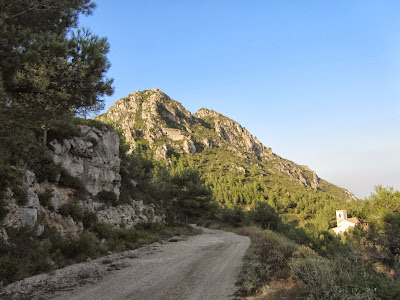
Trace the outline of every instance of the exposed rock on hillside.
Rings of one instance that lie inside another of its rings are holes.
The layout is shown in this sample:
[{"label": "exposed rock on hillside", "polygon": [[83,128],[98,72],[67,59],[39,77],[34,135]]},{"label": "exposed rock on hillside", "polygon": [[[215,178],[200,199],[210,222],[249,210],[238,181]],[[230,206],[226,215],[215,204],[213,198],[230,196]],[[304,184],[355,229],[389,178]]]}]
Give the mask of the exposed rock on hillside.
[{"label": "exposed rock on hillside", "polygon": [[104,126],[100,129],[94,127],[84,126],[79,126],[82,136],[65,139],[61,141],[54,139],[49,143],[52,151],[49,152],[53,157],[54,162],[65,168],[69,174],[80,179],[88,191],[94,196],[103,190],[112,191],[118,196],[121,182],[121,177],[119,173],[120,166],[119,149],[119,138],[117,134],[114,130]]},{"label": "exposed rock on hillside", "polygon": [[197,112],[193,115],[197,118],[205,120],[211,120],[208,122],[214,122],[211,125],[222,139],[226,141],[230,144],[241,147],[246,151],[254,153],[258,158],[264,157],[273,158],[274,156],[271,149],[267,148],[238,123],[234,121],[215,111],[203,108]]},{"label": "exposed rock on hillside", "polygon": [[[95,196],[103,191],[113,192],[118,199],[120,192],[121,178],[120,174],[119,139],[116,131],[106,126],[99,128],[84,126],[80,126],[81,135],[59,140],[55,139],[49,142],[49,152],[56,164],[61,165],[68,174],[79,179],[88,193],[80,195],[78,202],[75,195],[75,190],[59,184],[60,174],[50,181],[39,182],[35,174],[28,170],[18,170],[23,173],[22,187],[15,187],[15,192],[8,187],[2,202],[7,213],[0,222],[0,241],[8,240],[6,228],[26,228],[34,230],[38,236],[44,232],[45,226],[55,229],[62,237],[75,236],[81,233],[84,228],[82,223],[79,219],[75,219],[68,210],[72,206],[81,211],[96,212],[99,221],[117,226],[122,225],[126,228],[130,228],[139,223],[162,222],[162,217],[156,214],[153,205],[147,205],[139,200],[135,200],[130,204],[108,207],[99,201]],[[17,195],[16,191],[22,189],[27,195]]]},{"label": "exposed rock on hillside", "polygon": [[[337,196],[351,199],[350,193],[325,181],[321,181],[315,172],[304,166],[300,166],[273,153],[270,148],[265,147],[261,142],[238,123],[215,111],[203,108],[193,115],[179,103],[157,89],[134,92],[128,96],[115,102],[106,113],[97,118],[102,121],[113,125],[121,130],[127,142],[134,148],[139,144],[148,146],[153,152],[155,158],[167,160],[173,154],[181,153],[196,156],[198,161],[204,161],[200,158],[206,149],[217,148],[224,152],[224,157],[232,157],[229,169],[243,168],[245,175],[252,168],[258,168],[258,173],[264,175],[268,173],[276,175],[279,180],[291,180],[303,186],[318,190],[327,190],[337,194]],[[216,160],[211,163],[223,168],[221,161]]]}]

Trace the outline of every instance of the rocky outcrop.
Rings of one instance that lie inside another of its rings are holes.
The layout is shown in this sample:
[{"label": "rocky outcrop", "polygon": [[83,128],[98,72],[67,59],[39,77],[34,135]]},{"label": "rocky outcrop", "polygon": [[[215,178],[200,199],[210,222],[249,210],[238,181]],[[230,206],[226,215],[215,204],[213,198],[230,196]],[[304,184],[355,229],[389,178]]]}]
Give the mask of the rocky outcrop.
[{"label": "rocky outcrop", "polygon": [[131,228],[140,223],[153,223],[162,222],[163,218],[155,213],[154,205],[151,204],[147,205],[142,202],[144,201],[133,201],[133,203],[128,205],[128,204],[117,206],[119,207],[112,207],[106,208],[102,210],[97,211],[97,215],[100,222],[111,224],[117,227],[123,226],[125,228]]},{"label": "rocky outcrop", "polygon": [[281,159],[278,163],[276,167],[279,172],[287,174],[293,180],[297,181],[305,186],[308,186],[314,189],[320,189],[319,178],[315,172],[306,166],[300,166],[293,163],[289,161]]},{"label": "rocky outcrop", "polygon": [[82,136],[65,139],[59,141],[55,139],[50,142],[50,153],[53,157],[54,162],[60,165],[71,175],[80,179],[90,194],[96,196],[101,190],[112,191],[118,196],[121,182],[121,177],[119,173],[120,166],[119,149],[119,138],[116,132],[108,127],[103,126],[99,129],[94,127],[84,126],[79,126]]},{"label": "rocky outcrop", "polygon": [[187,139],[186,133],[190,132],[190,125],[193,121],[193,117],[189,111],[185,110],[183,106],[178,102],[171,99],[165,94],[157,89],[134,92],[128,96],[119,100],[112,105],[106,113],[97,117],[100,120],[114,125],[122,130],[127,143],[134,148],[137,142],[144,139],[149,143],[150,149],[155,146],[154,141],[163,137],[174,142],[179,141],[183,141]]},{"label": "rocky outcrop", "polygon": [[[79,201],[75,198],[73,189],[62,186],[57,183],[60,179],[60,174],[50,181],[38,182],[34,173],[28,170],[23,171],[21,186],[15,188],[24,191],[24,195],[17,195],[12,189],[8,188],[2,200],[2,204],[7,212],[0,222],[0,241],[8,241],[7,228],[24,228],[32,230],[39,236],[43,233],[46,227],[55,229],[61,236],[66,237],[76,236],[82,232],[84,228],[82,222],[73,218],[65,208],[71,205],[77,206],[79,210],[96,213],[100,222],[108,223],[117,226],[132,227],[139,223],[156,222],[162,222],[163,218],[155,213],[154,206],[144,204],[140,200],[134,201],[130,204],[126,204],[114,207],[108,207],[98,201],[95,196],[102,191],[111,191],[119,198],[121,181],[119,150],[119,138],[115,130],[106,126],[99,128],[84,126],[80,126],[80,135],[60,140],[55,139],[50,141],[48,151],[56,164],[61,165],[70,175],[80,179],[88,193],[81,195]],[[133,185],[138,185],[137,181],[131,179]],[[20,173],[24,170],[16,170]]]},{"label": "rocky outcrop", "polygon": [[[214,122],[213,126],[216,132],[222,139],[226,141],[231,145],[233,145],[242,148],[246,151],[253,153],[259,158],[266,157],[273,158],[273,154],[270,148],[265,147],[257,138],[252,135],[244,128],[238,123],[217,112],[207,109],[203,108],[194,114],[195,117],[202,119],[211,118]],[[204,139],[203,142],[204,145]]]},{"label": "rocky outcrop", "polygon": [[[45,226],[53,227],[59,232],[61,236],[75,236],[83,230],[82,222],[76,222],[69,216],[63,216],[56,212],[61,205],[69,201],[71,190],[59,187],[55,184],[45,183],[41,185],[37,183],[35,174],[27,169],[23,177],[22,188],[26,190],[26,197],[25,201],[17,200],[12,190],[8,188],[4,201],[8,213],[0,223],[0,231],[4,231],[8,228],[24,228],[33,230],[37,236],[43,234]],[[38,195],[45,189],[51,189],[54,195],[58,195],[56,202],[58,207],[49,209],[50,206],[45,206],[41,203]]]},{"label": "rocky outcrop", "polygon": [[[155,153],[157,158],[165,157],[164,146],[161,148],[156,146],[156,141],[163,138],[167,147],[175,150],[192,154],[197,152],[193,137],[206,147],[220,147],[224,142],[232,146],[243,148],[243,150],[253,153],[259,157],[274,157],[271,149],[267,148],[238,123],[212,110],[204,109],[200,109],[197,113],[193,115],[188,111],[178,102],[171,99],[165,94],[157,89],[149,91],[135,92],[113,104],[105,114],[98,117],[99,120],[113,124],[121,129],[125,137],[126,141],[134,147],[138,141],[146,140],[152,150],[155,146]],[[207,133],[205,137],[199,137],[204,135],[196,130],[195,124],[203,124],[206,117],[212,117],[215,123],[211,125],[215,129]],[[220,141],[214,139],[217,137]]]},{"label": "rocky outcrop", "polygon": [[[164,217],[157,214],[153,205],[147,205],[139,200],[133,200],[131,204],[127,204],[107,207],[102,203],[98,202],[95,197],[86,197],[77,203],[72,200],[73,190],[61,187],[56,184],[46,182],[39,184],[36,180],[35,174],[29,171],[26,171],[24,178],[29,178],[29,182],[24,180],[23,184],[27,189],[26,203],[22,204],[14,197],[14,193],[8,188],[4,201],[8,213],[0,223],[0,241],[8,241],[6,228],[24,228],[32,230],[39,236],[44,233],[45,227],[54,229],[63,237],[71,237],[76,236],[82,232],[84,228],[82,222],[78,220],[74,220],[71,215],[62,215],[61,208],[66,205],[71,204],[79,206],[81,211],[95,212],[100,222],[110,224],[117,227],[122,226],[129,229],[139,223],[148,223],[163,222]],[[41,203],[39,196],[45,191],[51,191],[51,197],[48,203]]]}]

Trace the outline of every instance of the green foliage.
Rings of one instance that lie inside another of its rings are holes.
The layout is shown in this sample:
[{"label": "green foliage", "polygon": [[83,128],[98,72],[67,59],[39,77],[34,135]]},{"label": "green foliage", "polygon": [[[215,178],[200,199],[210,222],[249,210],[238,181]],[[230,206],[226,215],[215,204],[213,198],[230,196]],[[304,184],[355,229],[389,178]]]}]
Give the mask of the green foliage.
[{"label": "green foliage", "polygon": [[305,285],[303,288],[303,294],[309,299],[397,299],[400,290],[396,284],[389,279],[380,276],[374,272],[362,257],[352,250],[336,256],[331,260],[324,259],[303,246],[294,254],[290,262],[290,266],[292,275],[301,280]]},{"label": "green foliage", "polygon": [[276,212],[268,203],[259,201],[256,204],[251,212],[251,218],[254,223],[260,226],[262,227],[260,228],[266,229],[277,230],[281,223],[282,222],[279,216]]},{"label": "green foliage", "polygon": [[50,199],[51,200],[53,196],[53,190],[51,189],[47,189],[43,192],[38,194],[39,200],[41,205],[51,209],[52,210],[54,210],[54,207],[52,207]]},{"label": "green foliage", "polygon": [[299,247],[298,245],[285,237],[269,230],[261,230],[255,227],[247,227],[239,230],[238,233],[249,236],[251,240],[251,245],[247,251],[244,258],[242,268],[237,285],[239,286],[238,294],[242,296],[253,294],[260,291],[263,286],[274,280],[288,278],[289,274],[288,262],[292,255]]},{"label": "green foliage", "polygon": [[385,188],[378,186],[375,194],[373,194],[367,199],[362,207],[360,214],[367,222],[367,226],[359,226],[352,230],[343,238],[343,242],[357,249],[361,255],[365,255],[369,258],[370,262],[380,266],[380,269],[387,270],[382,272],[389,276],[393,273],[397,273],[400,269],[400,241],[398,233],[400,232],[400,212],[398,206],[400,202],[400,192],[396,191],[392,188]]},{"label": "green foliage", "polygon": [[17,201],[17,204],[20,206],[22,206],[26,205],[27,201],[27,191],[23,187],[18,185],[19,186],[15,186],[13,190],[14,196],[14,197]]},{"label": "green foliage", "polygon": [[[61,166],[55,164],[51,157],[46,153],[44,153],[42,149],[39,153],[39,157],[40,156],[37,160],[37,165],[32,168],[32,170],[35,174],[38,181],[40,183],[46,180],[50,182],[56,182],[56,178],[60,175],[61,172],[63,179],[69,175],[66,175],[67,172],[60,167]],[[66,181],[62,181],[61,184],[65,186],[64,183]]]},{"label": "green foliage", "polygon": [[73,118],[73,120],[74,124],[79,125],[85,125],[87,126],[96,128],[100,130],[101,129],[105,126],[106,127],[110,127],[110,125],[105,124],[105,123],[95,119],[88,119],[76,117],[77,118]]},{"label": "green foliage", "polygon": [[219,222],[222,222],[227,224],[235,228],[242,226],[246,223],[247,216],[245,212],[242,207],[236,205],[233,209],[228,207],[220,209],[217,213],[216,218]]},{"label": "green foliage", "polygon": [[84,215],[83,209],[82,208],[78,203],[74,202],[69,202],[61,205],[58,210],[59,214],[63,215],[64,216],[70,216],[76,221],[80,221],[83,219]]},{"label": "green foliage", "polygon": [[84,192],[87,190],[80,179],[69,174],[65,169],[61,169],[60,179],[58,183],[62,186],[74,189],[79,192]]},{"label": "green foliage", "polygon": [[26,277],[60,268],[70,264],[85,261],[88,257],[93,259],[106,254],[110,251],[122,251],[130,249],[134,249],[143,245],[152,243],[161,239],[166,239],[172,236],[179,235],[190,235],[194,234],[194,230],[190,228],[176,227],[169,227],[159,224],[138,225],[134,228],[127,229],[119,228],[115,228],[111,225],[98,223],[96,215],[87,211],[83,213],[83,221],[85,229],[81,234],[75,237],[69,237],[63,238],[52,228],[46,227],[43,235],[38,237],[34,235],[34,230],[22,229],[18,230],[10,228],[7,231],[9,238],[9,244],[4,243],[0,244],[0,280],[6,285]]},{"label": "green foliage", "polygon": [[301,283],[296,285],[293,294],[298,296],[294,299],[398,299],[400,292],[399,278],[393,279],[381,275],[374,270],[371,263],[356,248],[350,247],[343,248],[328,259],[321,256],[307,246],[300,246],[281,234],[255,228],[243,228],[238,230],[239,234],[248,235],[251,239],[252,243],[245,255],[238,283],[239,288],[238,295],[246,296],[262,291],[267,291],[266,298],[270,300],[268,292],[272,290],[270,286],[277,282],[285,283],[291,280]]},{"label": "green foliage", "polygon": [[5,218],[9,211],[5,206],[5,204],[3,200],[0,200],[0,222]]},{"label": "green foliage", "polygon": [[0,81],[2,85],[2,93],[1,110],[7,111],[12,118],[17,118],[34,127],[47,126],[51,121],[63,115],[70,115],[72,110],[83,115],[92,110],[96,110],[102,106],[102,101],[98,98],[112,93],[112,80],[103,78],[110,65],[105,57],[109,48],[107,41],[92,34],[87,30],[72,31],[77,27],[77,19],[79,14],[90,14],[95,5],[88,0],[64,1],[59,2],[51,1],[32,1],[24,0],[14,2],[8,5],[2,2],[0,12],[0,39],[6,41],[0,45]]},{"label": "green foliage", "polygon": [[0,280],[6,285],[12,282],[37,273],[48,271],[52,268],[52,262],[48,254],[50,253],[51,245],[50,241],[46,239],[40,240],[33,236],[32,231],[22,230],[8,229],[8,235],[11,243],[0,245],[0,268],[3,272],[0,272]]},{"label": "green foliage", "polygon": [[117,206],[119,203],[117,195],[112,191],[101,190],[103,191],[99,192],[96,196],[96,199],[101,202],[106,204],[107,206],[111,205],[113,206]]}]

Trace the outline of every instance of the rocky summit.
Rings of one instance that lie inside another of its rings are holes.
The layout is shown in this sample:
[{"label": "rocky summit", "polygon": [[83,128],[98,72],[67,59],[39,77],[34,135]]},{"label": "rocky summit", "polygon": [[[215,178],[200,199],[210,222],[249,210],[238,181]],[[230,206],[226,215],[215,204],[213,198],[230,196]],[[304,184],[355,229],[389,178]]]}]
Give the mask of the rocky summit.
[{"label": "rocky summit", "polygon": [[304,188],[320,191],[347,201],[355,199],[354,195],[347,191],[319,178],[316,172],[305,166],[298,165],[272,152],[271,148],[264,146],[260,141],[241,125],[233,120],[213,110],[202,108],[197,112],[193,114],[184,108],[182,104],[174,100],[158,89],[137,91],[115,102],[105,114],[99,115],[97,119],[120,129],[127,143],[134,149],[139,145],[151,150],[155,158],[168,161],[173,156],[187,156],[208,178],[223,175],[236,173],[245,177],[257,176],[270,187],[279,186],[287,188],[288,185],[293,187],[291,191]]}]

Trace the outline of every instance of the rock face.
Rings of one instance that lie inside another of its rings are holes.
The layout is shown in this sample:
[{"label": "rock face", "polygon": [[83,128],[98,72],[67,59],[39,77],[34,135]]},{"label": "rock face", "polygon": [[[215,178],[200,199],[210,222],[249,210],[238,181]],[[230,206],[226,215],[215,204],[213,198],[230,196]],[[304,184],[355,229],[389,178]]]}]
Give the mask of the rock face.
[{"label": "rock face", "polygon": [[[25,228],[33,230],[39,237],[44,231],[45,225],[54,228],[59,232],[61,236],[74,236],[83,231],[83,226],[81,222],[75,222],[71,216],[63,216],[57,212],[59,207],[63,204],[67,203],[72,192],[71,190],[63,188],[53,184],[45,183],[41,185],[37,183],[35,174],[27,170],[25,173],[22,185],[26,190],[26,200],[22,203],[16,199],[14,193],[9,189],[4,200],[8,213],[0,224],[0,231],[10,228]],[[51,189],[54,195],[58,195],[58,197],[53,196],[53,201],[57,202],[58,207],[51,210],[47,207],[43,206],[40,202],[38,194],[47,189]]]},{"label": "rock face", "polygon": [[[314,171],[305,166],[301,166],[280,157],[272,152],[271,148],[266,147],[254,136],[237,122],[215,111],[204,108],[193,114],[188,111],[179,103],[157,89],[134,92],[128,96],[119,100],[113,104],[105,114],[98,116],[99,120],[113,125],[121,130],[127,141],[134,149],[138,143],[147,145],[152,150],[156,159],[168,160],[171,154],[178,153],[201,156],[203,152],[209,153],[208,149],[216,148],[223,152],[225,157],[236,157],[230,165],[225,168],[233,170],[240,170],[240,173],[245,174],[252,168],[260,168],[259,174],[264,176],[268,173],[287,178],[303,186],[321,190],[336,190],[339,197],[352,198],[351,193],[330,184],[320,179]],[[215,163],[221,167],[222,163],[215,160]]]},{"label": "rock face", "polygon": [[[38,182],[34,173],[26,169],[22,176],[22,184],[20,188],[26,192],[23,199],[17,199],[17,196],[9,187],[2,202],[8,212],[0,222],[0,241],[6,242],[8,238],[6,228],[25,228],[33,230],[38,236],[44,233],[45,227],[54,228],[62,237],[71,237],[76,236],[82,232],[84,228],[82,222],[74,219],[71,215],[62,212],[63,208],[71,204],[79,206],[82,211],[96,212],[100,222],[111,224],[115,226],[124,225],[127,229],[139,223],[162,222],[163,218],[155,213],[154,206],[144,204],[139,199],[130,204],[126,204],[115,207],[107,207],[98,201],[95,196],[102,191],[113,191],[118,198],[120,192],[121,178],[120,174],[119,139],[116,131],[106,126],[99,128],[80,126],[81,135],[72,137],[61,141],[55,139],[49,142],[49,152],[55,163],[60,165],[71,175],[80,179],[89,193],[77,202],[73,200],[74,190],[60,186],[57,182],[61,177],[54,178],[53,182]],[[51,195],[46,202],[43,197],[46,192]],[[132,185],[138,182],[131,178]]]},{"label": "rock face", "polygon": [[121,177],[119,173],[120,166],[119,149],[119,138],[115,130],[109,128],[103,125],[101,129],[85,126],[79,126],[82,136],[65,139],[62,141],[54,140],[50,142],[51,150],[50,152],[55,163],[60,165],[66,169],[69,174],[80,179],[90,193],[94,196],[103,190],[112,191],[118,196],[121,182]]},{"label": "rock face", "polygon": [[235,146],[240,147],[245,151],[253,153],[259,158],[264,157],[273,158],[274,156],[270,148],[266,148],[257,138],[252,135],[244,128],[238,123],[215,111],[203,108],[194,114],[194,116],[200,119],[209,119],[215,124],[212,124],[219,136],[230,144]]},{"label": "rock face", "polygon": [[[98,119],[109,123],[121,128],[125,137],[126,141],[134,147],[139,140],[146,140],[149,144],[150,148],[157,147],[157,156],[162,158],[166,156],[165,149],[173,149],[179,152],[193,153],[197,153],[196,142],[208,147],[217,147],[226,143],[242,148],[246,151],[253,153],[259,157],[274,157],[271,149],[267,148],[238,123],[214,111],[203,108],[193,115],[188,111],[178,102],[171,99],[165,94],[157,89],[149,91],[135,92],[127,97],[119,100],[111,106],[107,113],[98,117]],[[195,130],[205,124],[214,128],[211,134],[206,134],[201,127],[200,132]],[[164,147],[158,147],[156,142],[161,139],[165,141]],[[212,124],[208,123],[204,120],[212,118]],[[201,138],[198,135],[206,135]]]},{"label": "rock face", "polygon": [[152,223],[163,222],[163,217],[156,215],[154,207],[152,204],[148,205],[143,204],[143,201],[133,201],[132,205],[121,205],[117,207],[111,207],[98,211],[97,214],[100,222],[111,224],[117,227],[122,226],[125,228],[130,228],[134,227],[137,223]]}]

